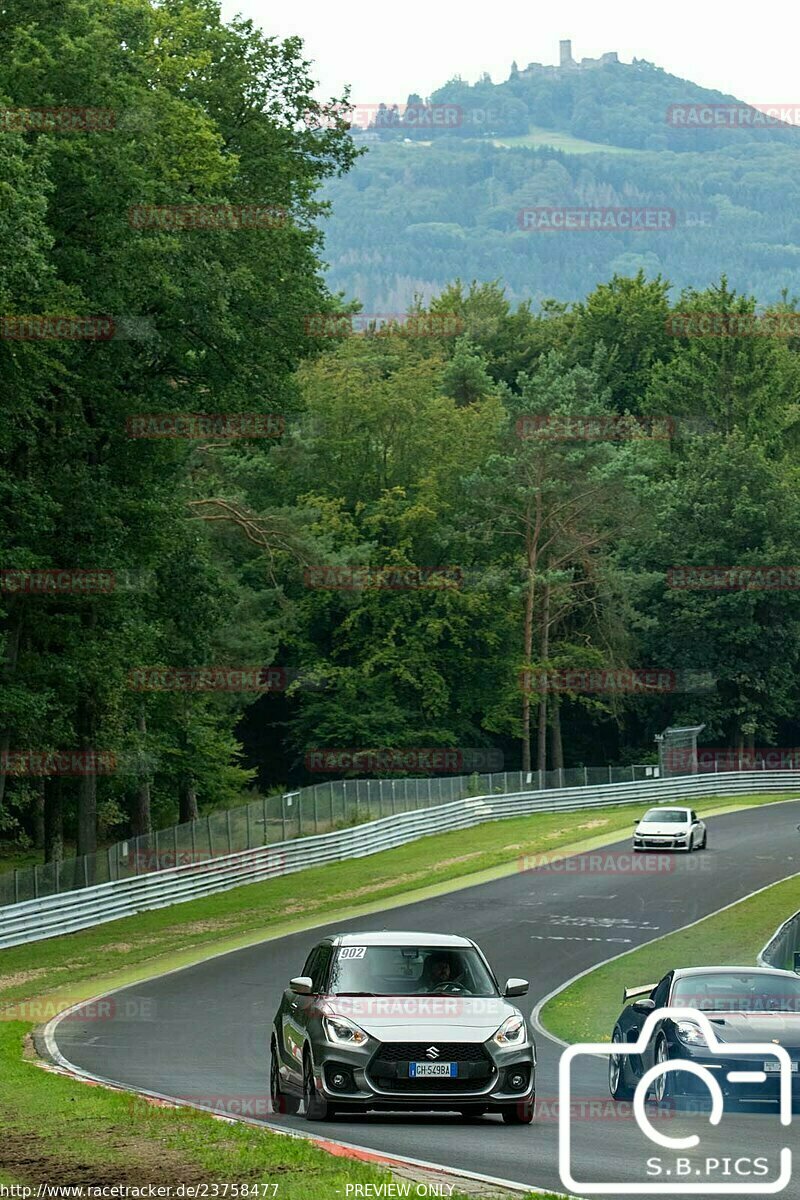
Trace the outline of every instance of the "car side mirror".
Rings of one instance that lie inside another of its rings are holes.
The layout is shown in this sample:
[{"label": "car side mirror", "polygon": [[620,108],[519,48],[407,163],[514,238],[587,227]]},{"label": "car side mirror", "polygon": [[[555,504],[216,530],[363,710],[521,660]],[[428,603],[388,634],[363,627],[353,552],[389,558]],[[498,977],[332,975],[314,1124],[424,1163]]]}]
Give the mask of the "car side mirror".
[{"label": "car side mirror", "polygon": [[643,998],[634,1002],[632,1007],[636,1012],[645,1013],[649,1013],[655,1010],[656,1004],[652,998]]},{"label": "car side mirror", "polygon": [[313,991],[313,981],[310,977],[300,976],[291,979],[289,983],[290,990],[297,995],[311,995]]},{"label": "car side mirror", "polygon": [[507,979],[503,993],[504,997],[508,997],[523,996],[527,994],[529,989],[529,981],[521,978],[512,978]]}]

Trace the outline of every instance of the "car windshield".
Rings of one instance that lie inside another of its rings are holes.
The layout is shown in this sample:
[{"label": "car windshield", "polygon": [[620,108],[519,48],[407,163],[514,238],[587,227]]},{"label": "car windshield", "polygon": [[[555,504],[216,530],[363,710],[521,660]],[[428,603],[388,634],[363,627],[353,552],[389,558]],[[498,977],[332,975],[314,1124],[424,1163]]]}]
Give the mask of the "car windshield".
[{"label": "car windshield", "polygon": [[668,810],[650,809],[642,819],[645,823],[686,823],[688,820],[688,813],[684,810]]},{"label": "car windshield", "polygon": [[796,979],[779,975],[719,972],[681,977],[677,980],[673,990],[672,1003],[693,1007],[702,1011],[725,1012],[800,1012],[800,976]]},{"label": "car windshield", "polygon": [[329,993],[380,996],[446,994],[492,997],[499,995],[496,984],[479,954],[472,948],[393,946],[344,946],[339,948],[331,970]]}]

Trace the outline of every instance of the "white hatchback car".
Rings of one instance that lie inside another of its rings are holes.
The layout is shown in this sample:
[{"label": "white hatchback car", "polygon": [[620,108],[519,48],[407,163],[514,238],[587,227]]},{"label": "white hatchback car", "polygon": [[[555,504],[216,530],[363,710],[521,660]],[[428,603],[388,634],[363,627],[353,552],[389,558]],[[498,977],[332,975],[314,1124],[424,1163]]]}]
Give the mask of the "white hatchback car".
[{"label": "white hatchback car", "polygon": [[694,849],[707,849],[707,829],[704,823],[691,808],[667,806],[660,806],[649,810],[641,820],[636,820],[633,838],[633,847],[634,851],[660,849],[680,849],[690,852]]}]

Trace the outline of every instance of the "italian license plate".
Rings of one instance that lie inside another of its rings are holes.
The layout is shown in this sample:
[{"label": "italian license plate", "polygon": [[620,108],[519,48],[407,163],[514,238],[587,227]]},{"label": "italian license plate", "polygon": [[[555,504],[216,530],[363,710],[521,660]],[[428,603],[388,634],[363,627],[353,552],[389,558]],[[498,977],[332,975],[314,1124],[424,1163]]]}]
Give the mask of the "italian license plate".
[{"label": "italian license plate", "polygon": [[457,1077],[458,1063],[445,1063],[411,1062],[409,1065],[409,1077],[413,1078],[432,1077]]},{"label": "italian license plate", "polygon": [[[778,1074],[780,1071],[780,1064],[775,1060],[771,1060],[764,1063],[764,1072],[767,1074]],[[793,1073],[797,1073],[800,1068],[800,1062],[793,1060],[791,1063],[791,1069]]]}]

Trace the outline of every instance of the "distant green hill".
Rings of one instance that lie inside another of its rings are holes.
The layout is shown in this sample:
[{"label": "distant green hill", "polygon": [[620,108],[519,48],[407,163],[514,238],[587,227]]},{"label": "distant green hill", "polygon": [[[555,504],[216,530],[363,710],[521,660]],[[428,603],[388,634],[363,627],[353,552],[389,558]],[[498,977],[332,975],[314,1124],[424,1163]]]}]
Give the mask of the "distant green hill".
[{"label": "distant green hill", "polygon": [[[777,299],[783,289],[800,295],[800,128],[764,123],[762,115],[727,96],[678,79],[644,61],[580,69],[532,68],[496,85],[485,79],[474,85],[453,79],[430,97],[429,105],[449,105],[460,115],[456,126],[413,128],[398,115],[356,138],[368,149],[348,175],[331,183],[326,191],[334,210],[325,224],[330,285],[360,299],[367,311],[400,311],[417,292],[428,298],[455,278],[502,279],[513,299],[554,297],[568,301],[582,296],[613,273],[662,272],[676,287],[705,285],[725,272],[735,287],[755,294],[763,303]],[[529,232],[520,227],[520,212],[533,207],[669,209],[674,215],[668,228],[635,231],[579,230]],[[681,115],[713,112],[724,105],[740,123],[755,114],[749,127],[679,128],[668,120],[671,105],[679,105]]]}]

